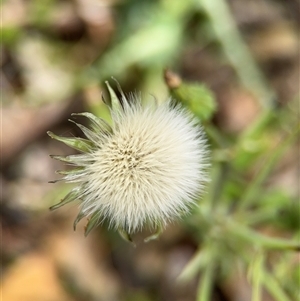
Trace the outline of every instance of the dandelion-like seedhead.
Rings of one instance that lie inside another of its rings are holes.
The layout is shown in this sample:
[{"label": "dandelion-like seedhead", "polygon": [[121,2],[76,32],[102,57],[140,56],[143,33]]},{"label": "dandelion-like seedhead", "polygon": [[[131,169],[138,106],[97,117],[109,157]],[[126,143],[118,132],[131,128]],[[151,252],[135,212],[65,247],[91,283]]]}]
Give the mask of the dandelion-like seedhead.
[{"label": "dandelion-like seedhead", "polygon": [[146,225],[153,228],[163,228],[168,222],[176,219],[187,213],[203,190],[203,185],[207,182],[208,152],[203,132],[196,119],[185,109],[180,105],[173,104],[171,100],[161,104],[154,103],[142,105],[140,97],[132,94],[128,99],[122,94],[121,103],[108,84],[112,101],[110,108],[112,120],[112,126],[90,113],[74,114],[88,117],[92,123],[90,129],[76,123],[88,139],[78,138],[63,138],[48,132],[51,137],[67,144],[81,151],[81,154],[64,157],[58,156],[51,156],[57,159],[69,163],[75,166],[74,170],[59,173],[64,175],[63,180],[69,183],[76,183],[75,188],[59,203],[51,208],[55,209],[78,198],[81,202],[81,209],[74,223],[74,227],[85,215],[90,217],[86,230],[86,234],[95,226],[104,220],[108,221],[109,225],[126,233],[131,234],[142,229]]}]

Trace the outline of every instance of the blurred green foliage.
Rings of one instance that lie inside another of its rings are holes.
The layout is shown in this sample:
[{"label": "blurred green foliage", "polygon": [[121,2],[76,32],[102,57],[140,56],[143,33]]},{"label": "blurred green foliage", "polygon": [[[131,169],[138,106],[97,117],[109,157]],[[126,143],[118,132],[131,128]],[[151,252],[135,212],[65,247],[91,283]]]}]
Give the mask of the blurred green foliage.
[{"label": "blurred green foliage", "polygon": [[[295,252],[299,252],[300,224],[299,200],[283,188],[268,184],[270,176],[289,150],[296,148],[299,137],[299,123],[294,113],[299,105],[297,98],[287,106],[275,108],[273,102],[274,93],[268,85],[241,38],[225,1],[177,0],[168,1],[136,0],[119,2],[115,5],[116,27],[114,37],[103,50],[90,54],[84,52],[86,40],[78,39],[76,46],[64,41],[56,41],[55,36],[47,31],[53,13],[60,1],[51,0],[30,2],[27,22],[31,26],[25,30],[19,23],[2,27],[2,41],[4,46],[29,61],[29,73],[39,50],[30,57],[21,51],[27,47],[24,38],[46,47],[52,53],[47,55],[46,73],[50,73],[52,67],[59,68],[67,74],[67,86],[60,78],[53,90],[62,92],[54,94],[46,92],[41,93],[33,87],[32,93],[27,94],[29,85],[22,92],[32,100],[34,94],[41,102],[65,99],[75,93],[85,91],[90,87],[101,86],[112,75],[122,83],[129,83],[133,77],[138,90],[142,90],[143,95],[150,92],[161,97],[170,95],[190,109],[204,126],[212,149],[211,180],[207,193],[194,211],[184,222],[185,229],[197,245],[198,249],[179,277],[179,281],[189,281],[200,274],[198,301],[210,301],[213,285],[228,278],[240,268],[252,284],[253,290],[252,301],[262,301],[262,290],[266,289],[276,301],[293,301],[299,298],[300,264],[294,264]],[[197,44],[199,48],[206,46],[209,40],[218,45],[218,49],[233,67],[240,82],[255,94],[262,108],[255,122],[244,131],[233,135],[227,134],[212,121],[217,108],[217,101],[211,91],[203,84],[181,80],[176,87],[163,84],[163,69],[169,66],[177,68],[180,57],[187,45]],[[109,116],[99,98],[99,103],[84,103],[89,111],[105,119]],[[149,300],[142,293],[128,296],[126,300]],[[83,139],[76,148],[90,147]],[[194,23],[194,30],[188,30],[192,19]],[[70,137],[69,143],[74,143]]]}]

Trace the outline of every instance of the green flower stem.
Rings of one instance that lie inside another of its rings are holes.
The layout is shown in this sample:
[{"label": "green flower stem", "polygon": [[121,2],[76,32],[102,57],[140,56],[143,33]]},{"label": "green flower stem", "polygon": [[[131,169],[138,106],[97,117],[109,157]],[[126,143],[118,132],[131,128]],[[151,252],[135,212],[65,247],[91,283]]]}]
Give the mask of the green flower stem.
[{"label": "green flower stem", "polygon": [[177,280],[180,282],[187,282],[194,278],[202,269],[208,265],[208,263],[212,261],[212,253],[210,249],[205,247],[200,249],[199,249],[185,267],[184,269],[179,276]]},{"label": "green flower stem", "polygon": [[256,257],[253,264],[252,273],[252,277],[253,289],[251,301],[261,301],[262,299],[262,285],[263,269],[264,259],[264,255],[261,251]]},{"label": "green flower stem", "polygon": [[271,107],[275,94],[268,85],[263,75],[259,70],[247,46],[243,40],[234,22],[234,19],[225,0],[198,0],[199,4],[211,21],[211,25],[215,33],[216,39],[220,42],[227,57],[235,69],[242,83],[251,91],[256,94],[262,107],[267,109]]},{"label": "green flower stem", "polygon": [[245,211],[237,216],[238,220],[242,220],[245,225],[250,226],[272,221],[274,219],[275,215],[274,211],[270,211],[270,209],[269,208],[265,209],[261,209],[261,207],[259,210],[251,211]]},{"label": "green flower stem", "polygon": [[286,294],[283,290],[278,282],[273,275],[265,271],[262,280],[264,285],[273,297],[278,301],[291,301],[291,300]]},{"label": "green flower stem", "polygon": [[213,262],[211,262],[206,268],[203,272],[199,282],[198,290],[197,295],[197,301],[209,301],[211,300],[211,296],[214,278],[215,270],[215,263]]},{"label": "green flower stem", "polygon": [[258,199],[261,192],[261,186],[277,163],[279,159],[290,145],[296,139],[300,129],[300,123],[295,130],[272,152],[269,156],[263,167],[256,176],[250,184],[245,192],[238,205],[240,210],[242,211],[249,206],[251,206],[256,199]]},{"label": "green flower stem", "polygon": [[300,251],[300,243],[296,241],[270,237],[259,233],[258,232],[231,220],[227,224],[228,229],[231,233],[252,243],[253,246],[262,247],[270,249],[281,250],[285,250]]}]

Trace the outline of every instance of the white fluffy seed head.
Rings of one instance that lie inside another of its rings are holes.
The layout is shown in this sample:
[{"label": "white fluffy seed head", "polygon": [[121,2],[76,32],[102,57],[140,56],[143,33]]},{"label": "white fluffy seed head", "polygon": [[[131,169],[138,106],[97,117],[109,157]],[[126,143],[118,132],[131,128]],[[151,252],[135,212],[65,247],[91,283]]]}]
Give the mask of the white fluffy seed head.
[{"label": "white fluffy seed head", "polygon": [[72,147],[80,150],[84,153],[65,157],[55,156],[53,157],[79,167],[67,172],[58,172],[64,175],[63,179],[67,182],[76,183],[75,187],[59,204],[52,206],[53,210],[76,199],[81,199],[81,209],[74,223],[74,227],[85,216],[91,216],[86,228],[86,234],[101,221],[107,220],[110,226],[130,234],[140,230],[145,226],[152,228],[160,228],[165,226],[168,222],[176,219],[188,212],[190,208],[203,191],[204,184],[208,181],[207,173],[208,163],[208,150],[202,129],[195,118],[188,110],[179,105],[174,105],[171,100],[161,104],[153,104],[142,105],[139,97],[132,94],[128,101],[123,94],[122,101],[122,107],[111,89],[112,99],[111,111],[113,126],[111,127],[99,118],[89,113],[76,114],[90,118],[92,130],[77,124],[88,139],[72,138],[62,138],[48,131],[50,137],[63,142]]},{"label": "white fluffy seed head", "polygon": [[111,135],[104,135],[99,132],[99,139],[93,152],[87,153],[89,164],[85,165],[85,170],[79,178],[84,188],[82,195],[82,210],[85,215],[90,215],[98,212],[102,219],[109,220],[110,226],[133,233],[147,225],[151,227],[165,226],[168,221],[173,220],[188,212],[191,206],[203,190],[203,184],[207,182],[208,152],[202,130],[193,116],[185,109],[178,105],[175,106],[169,101],[159,105],[150,105],[142,106],[140,100],[135,97],[131,97],[130,102],[123,98],[123,110],[116,112],[112,111],[113,127]]}]

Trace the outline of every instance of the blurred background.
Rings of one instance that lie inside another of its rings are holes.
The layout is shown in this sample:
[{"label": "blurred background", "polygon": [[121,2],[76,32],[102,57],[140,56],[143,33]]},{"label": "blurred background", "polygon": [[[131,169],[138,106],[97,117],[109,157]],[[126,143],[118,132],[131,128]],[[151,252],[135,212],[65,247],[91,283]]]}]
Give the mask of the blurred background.
[{"label": "blurred background", "polygon": [[[142,301],[159,300],[168,301],[217,300],[221,301],[296,300],[299,296],[299,251],[266,252],[260,258],[260,245],[252,250],[255,242],[243,245],[231,230],[219,235],[214,226],[204,226],[197,212],[182,222],[170,225],[157,241],[146,244],[140,243],[138,235],[136,248],[121,239],[117,233],[100,226],[85,239],[83,222],[73,231],[72,225],[78,209],[78,205],[67,205],[51,213],[48,208],[59,201],[71,188],[63,183],[49,184],[50,180],[56,179],[55,170],[65,168],[61,163],[50,159],[49,154],[64,155],[71,154],[72,150],[46,136],[48,129],[59,135],[81,135],[68,120],[73,112],[90,111],[105,119],[109,115],[100,97],[107,92],[102,84],[112,76],[119,81],[125,93],[139,90],[145,98],[154,96],[162,102],[171,94],[163,77],[165,67],[172,69],[186,82],[200,82],[213,91],[217,107],[205,122],[211,131],[209,137],[216,168],[212,168],[212,180],[202,204],[208,204],[212,200],[219,202],[216,211],[225,212],[237,223],[251,220],[250,228],[267,235],[299,240],[299,133],[291,134],[299,116],[299,28],[300,4],[298,0],[47,0],[5,0],[1,2],[2,20],[1,71],[1,227],[2,301]],[[201,273],[201,262],[194,256],[204,249],[206,235],[216,242],[221,236],[226,242],[219,250],[227,250],[214,259],[214,275]],[[246,192],[245,211],[235,211],[236,205]],[[178,277],[186,267],[184,281],[178,281]],[[234,249],[238,245],[243,250],[251,250],[252,254]],[[292,134],[289,144],[281,142]],[[288,146],[279,153],[275,152],[282,145]]]}]

